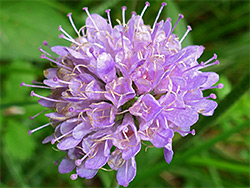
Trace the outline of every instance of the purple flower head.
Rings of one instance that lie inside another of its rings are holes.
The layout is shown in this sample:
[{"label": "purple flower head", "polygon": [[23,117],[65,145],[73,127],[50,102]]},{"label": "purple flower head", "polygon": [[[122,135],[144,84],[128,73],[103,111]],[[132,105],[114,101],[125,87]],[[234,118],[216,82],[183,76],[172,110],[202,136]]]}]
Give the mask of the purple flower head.
[{"label": "purple flower head", "polygon": [[[217,55],[204,62],[197,62],[205,47],[194,45],[182,48],[182,42],[191,30],[189,25],[183,37],[175,35],[175,28],[184,15],[180,15],[176,23],[172,23],[170,17],[164,21],[157,21],[166,3],[162,4],[152,27],[144,24],[143,16],[150,4],[146,1],[145,6],[140,14],[133,13],[131,18],[126,22],[125,15],[126,7],[122,7],[122,19],[116,27],[111,24],[110,9],[106,10],[107,19],[97,14],[90,14],[87,7],[83,8],[87,15],[85,25],[79,31],[74,24],[71,13],[67,15],[78,37],[72,37],[59,25],[59,29],[62,33],[59,37],[71,42],[70,47],[62,46],[51,47],[45,40],[44,45],[59,57],[54,57],[40,47],[42,53],[41,58],[46,59],[55,64],[56,68],[50,68],[44,71],[45,78],[42,85],[28,84],[22,83],[21,86],[50,89],[52,93],[46,97],[40,95],[32,90],[31,95],[39,98],[39,104],[51,111],[45,114],[51,122],[29,131],[29,135],[50,125],[54,128],[54,133],[44,139],[43,143],[56,144],[57,148],[67,153],[58,166],[59,173],[68,173],[75,171],[70,176],[73,181],[79,177],[89,179],[93,178],[106,163],[113,170],[117,171],[117,180],[119,184],[126,187],[136,177],[136,164],[135,157],[141,148],[141,141],[147,141],[157,148],[163,148],[166,162],[170,163],[173,157],[172,142],[175,131],[183,136],[195,133],[191,126],[197,122],[200,114],[211,117],[218,104],[211,99],[216,99],[216,95],[212,93],[208,96],[203,96],[203,91],[215,88],[222,88],[223,84],[216,84],[219,79],[218,73],[210,72],[202,72],[203,68],[218,64]],[[30,118],[35,118],[44,111]]]}]

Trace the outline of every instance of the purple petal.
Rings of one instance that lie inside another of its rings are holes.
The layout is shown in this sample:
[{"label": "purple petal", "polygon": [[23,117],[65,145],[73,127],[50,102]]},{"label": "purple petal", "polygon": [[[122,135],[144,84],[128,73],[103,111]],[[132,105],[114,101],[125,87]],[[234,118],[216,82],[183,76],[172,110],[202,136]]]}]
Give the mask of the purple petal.
[{"label": "purple petal", "polygon": [[57,145],[58,149],[63,150],[67,150],[72,148],[76,146],[80,143],[81,139],[76,139],[71,136],[69,137],[67,137],[61,140]]},{"label": "purple petal", "polygon": [[92,178],[97,174],[98,170],[99,169],[87,169],[84,164],[81,166],[76,168],[76,171],[79,176],[83,178],[90,179]]},{"label": "purple petal", "polygon": [[69,53],[65,50],[65,46],[53,46],[52,48],[51,46],[51,51],[52,51],[57,54],[61,56],[67,56],[68,54]]},{"label": "purple petal", "polygon": [[87,159],[85,163],[85,167],[89,169],[98,169],[105,165],[108,160],[108,156],[107,158],[104,154],[104,143],[102,143],[98,145],[96,149],[97,149],[97,153],[92,157]]},{"label": "purple petal", "polygon": [[76,139],[82,139],[84,136],[92,131],[92,127],[88,122],[87,124],[84,120],[83,122],[79,124],[74,128],[73,133],[73,137]]},{"label": "purple petal", "polygon": [[59,165],[58,169],[59,173],[63,174],[71,172],[75,167],[75,163],[74,160],[68,159],[69,158],[64,158]]},{"label": "purple petal", "polygon": [[170,142],[164,149],[164,156],[167,163],[170,164],[171,160],[172,162],[173,154],[172,145]]},{"label": "purple petal", "polygon": [[117,179],[119,184],[125,187],[127,187],[129,184],[134,178],[136,174],[136,164],[135,159],[134,157],[130,159],[125,161],[125,163],[118,169],[117,174]]}]

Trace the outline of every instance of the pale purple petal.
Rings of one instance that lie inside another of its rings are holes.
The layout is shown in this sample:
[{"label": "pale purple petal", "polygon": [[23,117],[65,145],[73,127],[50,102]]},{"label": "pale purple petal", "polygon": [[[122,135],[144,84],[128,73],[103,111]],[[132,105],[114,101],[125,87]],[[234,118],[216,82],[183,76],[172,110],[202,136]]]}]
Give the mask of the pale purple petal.
[{"label": "pale purple petal", "polygon": [[74,160],[68,159],[69,158],[64,158],[61,162],[58,167],[58,171],[62,174],[68,173],[72,171],[75,167],[75,165]]}]

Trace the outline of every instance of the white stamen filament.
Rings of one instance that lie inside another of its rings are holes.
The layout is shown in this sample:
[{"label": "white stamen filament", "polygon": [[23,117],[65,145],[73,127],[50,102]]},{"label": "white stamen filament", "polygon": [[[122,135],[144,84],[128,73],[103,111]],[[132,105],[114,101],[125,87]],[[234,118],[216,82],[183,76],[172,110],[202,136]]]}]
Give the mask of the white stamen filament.
[{"label": "white stamen filament", "polygon": [[152,34],[154,30],[157,22],[164,7],[164,6],[168,5],[164,2],[163,2],[161,7],[160,8],[160,9],[153,25],[153,27],[151,32]]},{"label": "white stamen filament", "polygon": [[19,85],[22,87],[23,86],[37,88],[50,89],[52,88],[46,86],[34,85],[26,84],[23,82]]},{"label": "white stamen filament", "polygon": [[179,42],[182,43],[183,41],[186,37],[188,33],[192,30],[191,26],[187,26],[187,30]]},{"label": "white stamen filament", "polygon": [[146,1],[145,6],[142,11],[138,21],[137,27],[139,27],[140,22],[148,6],[150,6],[150,4],[151,3],[147,2]]},{"label": "white stamen filament", "polygon": [[45,54],[51,57],[56,59],[57,58],[53,56],[41,48],[41,45],[39,48],[39,52],[40,51]]},{"label": "white stamen filament", "polygon": [[105,12],[107,13],[109,24],[112,29],[112,24],[110,16],[110,13],[111,9],[107,9]]},{"label": "white stamen filament", "polygon": [[28,117],[32,120],[41,114],[49,110],[44,110],[31,117]]},{"label": "white stamen filament", "polygon": [[72,26],[74,29],[76,33],[79,37],[81,37],[78,30],[77,29],[73,21],[72,17],[72,13],[68,13],[68,15],[66,16],[68,16]]},{"label": "white stamen filament", "polygon": [[62,28],[61,24],[58,29],[60,31],[64,34],[69,38],[73,40],[75,40]]},{"label": "white stamen filament", "polygon": [[87,7],[84,7],[83,9],[86,13],[92,22],[95,27],[98,32],[99,30],[93,19],[90,14]]},{"label": "white stamen filament", "polygon": [[127,8],[128,7],[124,6],[122,8],[122,15],[123,23],[123,27],[125,27],[125,12]]},{"label": "white stamen filament", "polygon": [[50,123],[48,123],[32,130],[30,130],[28,131],[29,135],[30,135],[35,132],[41,129],[50,125]]},{"label": "white stamen filament", "polygon": [[53,98],[44,97],[35,93],[34,91],[31,91],[31,95],[30,93],[31,96],[35,96],[39,98],[54,102],[69,103],[67,101],[52,99]]},{"label": "white stamen filament", "polygon": [[68,38],[63,34],[59,35],[59,38],[62,38],[77,45],[80,46],[80,43],[79,43],[73,39],[72,38]]},{"label": "white stamen filament", "polygon": [[60,67],[64,67],[66,69],[70,70],[72,69],[68,67],[50,58],[49,58],[44,54],[43,53],[40,57],[40,58],[49,60],[50,61],[56,64]]}]

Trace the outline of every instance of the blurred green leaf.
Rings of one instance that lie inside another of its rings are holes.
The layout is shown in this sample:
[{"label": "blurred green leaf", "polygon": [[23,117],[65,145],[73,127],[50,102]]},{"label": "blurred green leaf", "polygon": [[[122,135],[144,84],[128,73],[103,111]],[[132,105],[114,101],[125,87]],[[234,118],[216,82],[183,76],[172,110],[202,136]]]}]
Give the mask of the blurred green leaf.
[{"label": "blurred green leaf", "polygon": [[218,136],[205,142],[200,142],[201,144],[197,145],[198,141],[196,142],[196,146],[191,147],[182,154],[179,152],[178,156],[175,156],[172,161],[170,165],[167,165],[165,161],[163,161],[151,168],[145,169],[143,173],[138,174],[138,175],[135,181],[139,181],[153,174],[157,174],[158,173],[164,169],[171,168],[171,166],[185,162],[186,160],[187,159],[193,155],[194,155],[203,151],[206,150],[211,147],[216,143],[224,139],[229,137],[235,133],[239,132],[241,130],[249,125],[248,121],[236,127],[218,135]]},{"label": "blurred green leaf", "polygon": [[247,165],[237,164],[227,162],[220,160],[209,158],[204,158],[199,156],[193,156],[187,160],[187,164],[188,163],[192,165],[197,165],[209,167],[215,167],[221,170],[227,171],[235,173],[240,173],[249,174],[249,167]]},{"label": "blurred green leaf", "polygon": [[1,59],[17,59],[36,60],[40,60],[40,54],[38,47],[42,45],[42,41],[46,40],[50,43],[58,45],[67,44],[64,40],[58,38],[59,33],[58,28],[59,25],[63,25],[63,28],[70,33],[74,30],[69,28],[69,22],[66,21],[67,19],[66,15],[62,16],[59,12],[47,5],[38,1],[28,1],[28,3],[24,1],[3,1],[1,3],[3,8],[1,8],[0,17],[1,26],[0,31],[0,43]]},{"label": "blurred green leaf", "polygon": [[34,141],[33,137],[29,136],[28,134],[28,130],[19,122],[12,120],[9,119],[6,124],[7,127],[6,130],[5,134],[3,135],[4,147],[13,158],[23,160],[29,159],[32,155],[34,151],[36,145]]},{"label": "blurred green leaf", "polygon": [[[30,83],[35,79],[35,75],[33,74],[26,74],[25,72],[21,71],[17,73],[9,71],[3,70],[4,71],[5,71],[7,75],[6,74],[7,78],[4,81],[3,85],[4,87],[2,95],[4,100],[1,102],[5,104],[7,103],[11,103],[23,101],[25,99],[26,99],[30,98],[29,94],[30,90],[30,88],[23,87],[19,87],[22,82]],[[32,65],[29,62],[17,60],[18,61],[13,61],[12,63],[8,63],[8,66],[7,64],[9,70],[14,69],[21,69],[28,70],[32,69]],[[33,70],[35,70],[34,68],[33,66]]]},{"label": "blurred green leaf", "polygon": [[[11,182],[12,184],[14,183],[16,187],[22,187],[29,188],[29,187],[26,182],[25,178],[23,177],[22,170],[20,167],[19,163],[13,160],[11,153],[10,154],[7,149],[1,151],[1,156],[2,154],[3,159],[6,164],[8,168],[9,173],[12,176],[7,178],[11,178]],[[5,172],[6,174],[8,173],[6,172]],[[8,185],[7,187],[9,187]],[[1,186],[2,188],[2,185]]]}]

